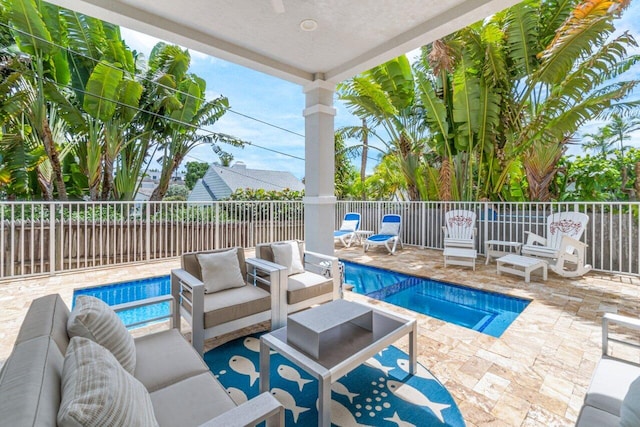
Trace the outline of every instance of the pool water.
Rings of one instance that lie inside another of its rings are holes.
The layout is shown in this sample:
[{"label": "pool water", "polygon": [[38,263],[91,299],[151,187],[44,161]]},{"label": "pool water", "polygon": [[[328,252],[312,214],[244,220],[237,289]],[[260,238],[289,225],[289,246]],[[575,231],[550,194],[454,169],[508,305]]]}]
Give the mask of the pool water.
[{"label": "pool water", "polygon": [[[78,295],[88,295],[96,297],[102,300],[111,306],[143,299],[166,295],[170,294],[170,276],[166,275],[138,280],[123,282],[88,288],[74,290],[73,299],[73,306]],[[159,317],[168,315],[170,312],[170,302],[162,302],[157,304],[152,305],[119,312],[118,315],[123,321],[125,325],[142,322]],[[144,326],[147,324],[141,324],[134,327]]]},{"label": "pool water", "polygon": [[530,301],[497,293],[489,292],[430,279],[416,277],[391,271],[349,262],[342,261],[345,265],[345,282],[353,286],[355,292],[396,305],[454,324],[478,331],[498,338],[528,305]]}]

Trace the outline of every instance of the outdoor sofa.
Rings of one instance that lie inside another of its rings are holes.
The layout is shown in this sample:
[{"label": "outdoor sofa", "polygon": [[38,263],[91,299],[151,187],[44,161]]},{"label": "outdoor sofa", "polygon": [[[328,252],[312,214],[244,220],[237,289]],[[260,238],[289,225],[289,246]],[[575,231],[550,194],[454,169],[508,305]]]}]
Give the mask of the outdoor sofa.
[{"label": "outdoor sofa", "polygon": [[[130,408],[110,412],[110,422],[101,421],[101,425],[218,426],[238,426],[253,425],[266,419],[270,425],[283,425],[283,408],[272,395],[264,393],[238,406],[233,401],[189,343],[173,328],[134,339],[134,362],[133,373],[124,371],[129,362],[123,365],[116,350],[107,350],[87,337],[74,337],[70,339],[68,334],[69,310],[59,295],[51,294],[33,301],[23,322],[12,352],[0,372],[0,424],[10,426],[37,426],[84,425],[77,421],[71,424],[60,423],[57,419],[67,408],[69,390],[73,390],[79,402],[90,406],[78,406],[77,414],[86,415],[92,410],[103,411],[107,401],[129,399]],[[105,377],[99,369],[91,369],[90,365],[71,364],[74,354],[72,348],[90,348],[123,372]],[[94,384],[102,381],[103,386],[117,387],[115,392],[99,394],[101,390],[80,382],[70,382],[70,372],[84,372]],[[153,412],[156,422],[132,423],[114,419],[143,411]],[[144,408],[135,405],[129,388],[122,387],[122,378],[132,383],[147,396]],[[125,328],[125,339],[129,340],[130,336]],[[67,364],[76,367],[80,369],[68,368]],[[172,298],[159,297],[155,300]]]},{"label": "outdoor sofa", "polygon": [[603,317],[602,334],[602,356],[597,365],[585,397],[577,422],[576,427],[635,427],[640,426],[640,365],[620,358],[609,355],[608,346],[609,341],[627,345],[638,348],[637,345],[609,335],[609,324],[616,324],[636,332],[640,330],[640,320],[610,313],[606,313]]}]

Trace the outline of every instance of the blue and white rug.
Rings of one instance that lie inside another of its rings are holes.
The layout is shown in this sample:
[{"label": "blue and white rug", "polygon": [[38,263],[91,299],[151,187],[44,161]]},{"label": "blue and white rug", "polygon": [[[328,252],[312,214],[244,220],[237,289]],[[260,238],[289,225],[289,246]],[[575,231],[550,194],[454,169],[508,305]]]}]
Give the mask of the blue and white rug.
[{"label": "blue and white rug", "polygon": [[[402,427],[419,426],[465,426],[462,415],[449,392],[427,369],[418,364],[418,373],[412,377],[408,373],[408,355],[391,345],[332,385],[331,419],[334,426],[398,426]],[[254,335],[229,342],[206,353],[204,360],[235,402],[239,404],[259,394],[259,335]],[[316,379],[278,354],[271,353],[271,392],[285,407],[285,426],[317,426],[317,413],[318,385]]]}]

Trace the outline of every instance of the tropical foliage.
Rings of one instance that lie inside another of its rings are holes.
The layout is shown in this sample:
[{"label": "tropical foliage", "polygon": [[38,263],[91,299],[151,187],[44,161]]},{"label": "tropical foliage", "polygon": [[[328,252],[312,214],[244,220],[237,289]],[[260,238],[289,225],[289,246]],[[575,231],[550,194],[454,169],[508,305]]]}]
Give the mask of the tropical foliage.
[{"label": "tropical foliage", "polygon": [[241,146],[243,142],[228,135],[200,130],[217,121],[230,107],[225,97],[204,101],[206,86],[202,79],[189,72],[190,58],[188,51],[159,42],[146,63],[126,46],[117,26],[43,2],[32,0],[0,0],[0,19],[4,24],[0,39],[5,43],[0,68],[0,138],[0,189],[7,198],[65,200],[70,197],[94,200],[133,200],[141,179],[151,160],[158,160],[162,166],[159,185],[151,199],[161,200],[168,189],[170,178],[189,152],[198,144],[210,144],[220,156],[226,156],[219,143]]},{"label": "tropical foliage", "polygon": [[[341,85],[340,96],[357,117],[369,118],[369,135],[374,135],[381,141],[387,164],[379,170],[388,175],[387,166],[401,176],[394,196],[415,200],[477,200],[485,198],[496,200],[549,200],[553,196],[550,190],[566,147],[581,126],[589,120],[608,117],[615,112],[625,120],[638,105],[627,98],[639,81],[623,79],[623,73],[638,61],[638,56],[628,53],[638,45],[628,32],[613,37],[615,19],[623,12],[627,1],[576,1],[526,0],[515,6],[424,47],[420,58],[411,66],[403,56],[373,69]],[[351,138],[360,139],[362,128],[347,129]],[[379,176],[389,182],[388,176]]]}]

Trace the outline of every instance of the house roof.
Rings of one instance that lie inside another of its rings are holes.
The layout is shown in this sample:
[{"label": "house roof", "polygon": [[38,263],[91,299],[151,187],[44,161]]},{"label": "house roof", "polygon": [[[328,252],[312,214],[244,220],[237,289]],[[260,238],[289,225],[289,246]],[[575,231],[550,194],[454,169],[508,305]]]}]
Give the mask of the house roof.
[{"label": "house roof", "polygon": [[[375,0],[180,0],[50,0],[52,3],[132,29],[303,85],[317,79],[337,83],[409,51],[431,42],[512,5],[520,0],[405,0],[399,1]],[[300,25],[306,20],[313,20],[318,25],[314,31],[304,31]]]},{"label": "house roof", "polygon": [[293,190],[300,191],[304,190],[304,184],[289,172],[283,171],[278,171],[254,169],[249,169],[242,165],[237,164],[231,167],[226,167],[212,164],[204,179],[206,180],[212,171],[227,185],[231,192],[241,189],[263,189],[269,191],[280,191],[287,188]]}]

